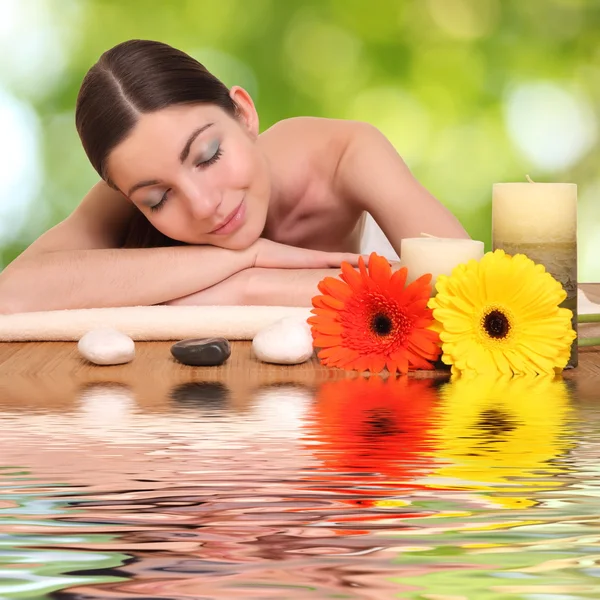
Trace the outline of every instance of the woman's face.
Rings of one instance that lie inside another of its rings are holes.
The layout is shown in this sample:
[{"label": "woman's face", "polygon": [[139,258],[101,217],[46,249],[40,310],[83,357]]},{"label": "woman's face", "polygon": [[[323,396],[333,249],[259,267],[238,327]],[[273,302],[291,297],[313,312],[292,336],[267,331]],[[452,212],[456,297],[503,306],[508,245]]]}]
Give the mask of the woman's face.
[{"label": "woman's face", "polygon": [[108,174],[115,185],[144,213],[155,228],[173,239],[192,244],[208,244],[225,248],[240,249],[248,247],[260,237],[265,224],[270,192],[270,178],[266,160],[255,143],[258,133],[258,121],[252,102],[243,90],[234,87],[232,95],[240,108],[240,117],[234,118],[219,107],[210,104],[180,105],[141,115],[130,135],[112,151],[108,159]]}]

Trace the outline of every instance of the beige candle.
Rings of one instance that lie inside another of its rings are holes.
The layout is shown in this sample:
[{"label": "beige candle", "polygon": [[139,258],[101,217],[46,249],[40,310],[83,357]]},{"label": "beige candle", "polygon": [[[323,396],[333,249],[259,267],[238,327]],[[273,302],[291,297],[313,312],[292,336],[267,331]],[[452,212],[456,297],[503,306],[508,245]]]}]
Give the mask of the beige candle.
[{"label": "beige candle", "polygon": [[401,240],[401,266],[408,269],[407,283],[410,283],[422,275],[428,273],[432,273],[432,287],[440,274],[451,275],[452,271],[458,264],[465,263],[472,259],[480,260],[484,253],[484,242],[468,239],[425,237],[418,238],[406,238]]},{"label": "beige candle", "polygon": [[[534,183],[530,179],[528,183],[499,183],[493,185],[492,210],[492,239],[493,249],[502,249],[510,255],[519,253],[524,254],[537,263],[543,264],[548,272],[562,284],[568,296],[562,305],[573,311],[573,327],[577,331],[577,185],[569,183]],[[571,356],[568,366],[573,367],[577,366],[577,339],[572,346]]]}]

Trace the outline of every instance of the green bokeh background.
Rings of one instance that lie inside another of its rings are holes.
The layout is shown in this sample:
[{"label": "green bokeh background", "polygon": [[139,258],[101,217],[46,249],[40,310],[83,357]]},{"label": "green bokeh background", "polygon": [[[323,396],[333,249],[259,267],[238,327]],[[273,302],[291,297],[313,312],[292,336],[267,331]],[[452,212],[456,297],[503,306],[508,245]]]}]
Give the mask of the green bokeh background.
[{"label": "green bokeh background", "polygon": [[600,113],[600,0],[121,0],[1,0],[0,5],[0,132],[0,236],[0,269],[37,237],[69,214],[97,179],[83,152],[74,127],[74,104],[83,75],[104,50],[128,38],[159,39],[192,54],[229,85],[241,84],[254,96],[264,129],[284,117],[309,115],[366,120],[378,126],[390,139],[421,182],[456,213],[473,237],[491,246],[491,191],[493,182],[534,180],[576,182],[579,190],[579,281],[600,281],[600,183],[600,152],[597,142]]}]

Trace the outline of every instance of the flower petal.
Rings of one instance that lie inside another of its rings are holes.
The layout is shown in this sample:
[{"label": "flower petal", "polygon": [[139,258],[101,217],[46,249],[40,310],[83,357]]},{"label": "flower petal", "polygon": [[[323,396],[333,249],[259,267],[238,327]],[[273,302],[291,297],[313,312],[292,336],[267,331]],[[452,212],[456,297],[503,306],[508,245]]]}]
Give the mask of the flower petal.
[{"label": "flower petal", "polygon": [[340,346],[342,343],[342,337],[338,335],[332,335],[324,333],[318,333],[313,339],[313,345],[317,347],[324,348],[336,346]]},{"label": "flower petal", "polygon": [[392,295],[397,296],[401,294],[405,287],[408,271],[406,267],[402,267],[393,273],[391,277],[390,284],[390,288]]},{"label": "flower petal", "polygon": [[342,273],[341,278],[351,287],[353,292],[359,292],[364,288],[363,284],[362,279],[359,272],[353,267],[348,263],[343,262],[341,266]]},{"label": "flower petal", "polygon": [[332,296],[340,300],[344,301],[350,298],[352,293],[350,288],[347,284],[340,280],[332,277],[325,277],[318,285],[319,290],[323,292],[323,294]]},{"label": "flower petal", "polygon": [[382,289],[386,289],[389,285],[392,273],[388,260],[372,252],[369,258],[369,274],[373,281]]}]

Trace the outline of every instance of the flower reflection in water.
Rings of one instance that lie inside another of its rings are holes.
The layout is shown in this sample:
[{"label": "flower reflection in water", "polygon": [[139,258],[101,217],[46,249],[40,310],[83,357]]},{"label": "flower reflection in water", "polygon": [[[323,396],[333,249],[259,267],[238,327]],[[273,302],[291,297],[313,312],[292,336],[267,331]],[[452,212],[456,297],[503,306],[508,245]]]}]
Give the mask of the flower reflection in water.
[{"label": "flower reflection in water", "polygon": [[324,470],[338,473],[342,477],[346,476],[356,481],[361,475],[397,482],[408,481],[426,467],[432,449],[429,439],[429,424],[435,407],[436,393],[430,380],[416,380],[405,377],[397,378],[363,377],[324,383],[317,393],[312,418],[315,456],[322,461]]},{"label": "flower reflection in water", "polygon": [[557,477],[565,470],[554,461],[569,449],[568,428],[571,408],[568,389],[564,381],[540,377],[521,377],[505,379],[483,376],[461,378],[442,386],[435,433],[437,440],[436,457],[447,464],[440,467],[430,479],[433,485],[453,489],[503,492],[507,495],[493,494],[493,504],[509,508],[524,508],[535,505],[532,495],[537,490],[560,487],[563,483]]},{"label": "flower reflection in water", "polygon": [[406,519],[425,516],[429,511],[413,510],[407,491],[420,486],[416,482],[432,469],[431,458],[433,451],[429,430],[436,403],[436,391],[432,380],[418,380],[406,377],[385,379],[373,376],[347,379],[322,384],[317,393],[312,410],[307,417],[308,434],[304,440],[318,464],[311,473],[308,489],[328,494],[335,499],[339,512],[328,517],[327,522],[338,535],[353,535],[369,533],[366,529],[356,529],[353,523],[362,522],[362,527],[388,526],[395,521],[402,528]]}]

